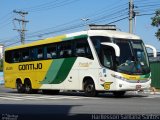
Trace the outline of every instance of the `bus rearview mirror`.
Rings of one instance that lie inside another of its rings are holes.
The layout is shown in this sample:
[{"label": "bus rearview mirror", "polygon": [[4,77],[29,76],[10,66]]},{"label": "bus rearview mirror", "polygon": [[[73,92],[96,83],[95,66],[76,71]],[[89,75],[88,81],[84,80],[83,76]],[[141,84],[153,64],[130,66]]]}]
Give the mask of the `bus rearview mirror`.
[{"label": "bus rearview mirror", "polygon": [[148,48],[152,49],[153,53],[153,57],[157,57],[157,52],[156,48],[151,45],[145,45],[146,48]]},{"label": "bus rearview mirror", "polygon": [[103,42],[100,44],[104,45],[109,46],[113,48],[114,48],[115,54],[118,58],[120,55],[120,50],[119,46],[113,43]]}]

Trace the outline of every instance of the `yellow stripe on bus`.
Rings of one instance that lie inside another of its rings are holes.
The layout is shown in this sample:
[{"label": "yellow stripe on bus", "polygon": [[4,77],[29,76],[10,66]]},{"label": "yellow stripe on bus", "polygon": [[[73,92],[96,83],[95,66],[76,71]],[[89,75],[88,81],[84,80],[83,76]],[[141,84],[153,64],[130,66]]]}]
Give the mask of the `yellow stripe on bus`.
[{"label": "yellow stripe on bus", "polygon": [[133,75],[121,74],[123,77],[124,78],[130,80],[139,80],[140,79],[140,75]]}]

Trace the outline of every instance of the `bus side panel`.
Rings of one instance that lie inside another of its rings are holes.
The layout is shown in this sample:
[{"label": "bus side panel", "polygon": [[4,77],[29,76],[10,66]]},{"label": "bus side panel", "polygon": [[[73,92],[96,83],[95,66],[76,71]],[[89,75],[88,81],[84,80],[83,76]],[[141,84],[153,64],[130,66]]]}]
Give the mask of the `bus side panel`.
[{"label": "bus side panel", "polygon": [[[74,69],[73,66],[77,58],[78,57],[72,57],[70,58],[66,58],[53,60],[53,61],[50,66],[42,82],[40,83],[43,84],[40,89],[65,89],[64,85],[65,86],[67,79],[70,83],[72,81],[68,79],[68,75],[71,80],[76,79],[77,75],[75,73],[73,78],[73,75],[69,76],[70,71],[72,71]],[[71,85],[70,88],[71,90]]]},{"label": "bus side panel", "polygon": [[18,64],[9,64],[4,62],[4,77],[5,87],[10,88],[15,88],[16,86],[15,82],[17,78],[20,78],[21,80],[18,70]]},{"label": "bus side panel", "polygon": [[90,70],[93,63],[93,60],[83,57],[77,57],[77,58],[73,66],[66,79],[64,82],[64,88],[67,90],[83,90],[83,81],[84,77],[89,76],[90,74],[89,70]]},{"label": "bus side panel", "polygon": [[46,72],[47,72],[52,61],[53,60],[45,60],[43,61],[35,61],[31,62],[15,63],[11,64],[5,63],[4,66],[4,73],[5,87],[11,88],[15,88],[16,86],[16,80],[19,79],[20,79],[23,84],[25,79],[29,79],[31,82],[33,90],[34,89],[38,89],[42,86],[41,81],[45,78]]},{"label": "bus side panel", "polygon": [[82,57],[79,57],[77,61],[78,74],[79,82],[80,83],[79,86],[80,90],[83,90],[83,80],[86,78],[88,78],[92,79],[95,85],[96,89],[99,87],[97,87],[98,85],[98,77],[99,73],[98,75],[99,71],[98,72],[99,67],[98,69],[99,64],[97,64],[97,61],[90,59]]}]

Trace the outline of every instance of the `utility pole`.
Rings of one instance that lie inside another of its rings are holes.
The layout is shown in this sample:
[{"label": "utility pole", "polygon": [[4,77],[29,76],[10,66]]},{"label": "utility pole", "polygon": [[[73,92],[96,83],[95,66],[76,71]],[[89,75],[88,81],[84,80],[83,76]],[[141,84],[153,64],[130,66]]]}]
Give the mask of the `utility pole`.
[{"label": "utility pole", "polygon": [[22,17],[21,19],[15,18],[14,21],[18,21],[18,22],[20,26],[19,27],[21,28],[18,29],[16,28],[12,30],[17,30],[20,34],[21,44],[24,44],[25,42],[25,32],[28,30],[25,29],[27,21],[28,22],[30,21],[25,20],[25,15],[29,14],[27,13],[29,12],[19,11],[14,10],[13,12],[16,13]]},{"label": "utility pole", "polygon": [[129,33],[133,33],[133,19],[135,16],[134,11],[134,7],[133,0],[130,0],[129,3]]}]

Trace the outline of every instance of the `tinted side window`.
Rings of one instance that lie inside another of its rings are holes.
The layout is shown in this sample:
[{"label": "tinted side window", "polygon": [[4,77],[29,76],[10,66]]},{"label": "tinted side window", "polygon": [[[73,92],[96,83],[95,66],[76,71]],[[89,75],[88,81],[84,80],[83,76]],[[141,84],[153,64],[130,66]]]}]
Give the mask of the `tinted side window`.
[{"label": "tinted side window", "polygon": [[21,55],[20,51],[16,50],[18,51],[14,51],[13,54],[13,62],[20,62],[21,60]]},{"label": "tinted side window", "polygon": [[101,47],[101,43],[104,42],[111,42],[110,38],[109,37],[99,36],[92,36],[90,37],[93,44],[99,57],[100,57],[99,54],[100,56]]},{"label": "tinted side window", "polygon": [[12,63],[13,59],[12,61],[12,53],[14,52],[10,51],[6,51],[5,54],[5,61],[9,63]]},{"label": "tinted side window", "polygon": [[37,59],[40,59],[38,60],[43,59],[44,59],[44,51],[43,47],[38,47],[37,50]]},{"label": "tinted side window", "polygon": [[88,42],[86,38],[82,38],[82,39],[69,40],[67,41],[48,44],[39,46],[35,46],[26,48],[22,48],[10,51],[6,51],[5,54],[6,57],[5,58],[6,62],[11,62],[15,63],[20,62],[34,61],[36,60],[53,59],[61,58],[76,57],[86,57],[92,59],[94,59],[93,58],[90,47],[89,46]]},{"label": "tinted side window", "polygon": [[86,57],[92,59],[93,59],[92,53],[88,43],[86,39],[78,39],[80,40],[76,40],[75,45],[75,55],[79,57]]},{"label": "tinted side window", "polygon": [[26,48],[22,50],[22,61],[26,61],[30,60],[29,48]]},{"label": "tinted side window", "polygon": [[67,42],[69,41],[65,42],[63,42],[59,44],[59,57],[61,58],[72,57],[73,53],[72,55],[72,42],[71,41]]},{"label": "tinted side window", "polygon": [[30,48],[30,60],[36,60],[37,58],[37,52],[35,47],[31,47],[33,48]]},{"label": "tinted side window", "polygon": [[47,59],[56,58],[57,58],[57,46],[53,44],[49,45],[47,47],[47,53],[46,51],[47,55]]}]

